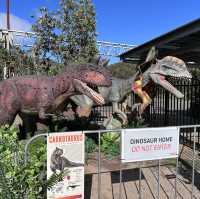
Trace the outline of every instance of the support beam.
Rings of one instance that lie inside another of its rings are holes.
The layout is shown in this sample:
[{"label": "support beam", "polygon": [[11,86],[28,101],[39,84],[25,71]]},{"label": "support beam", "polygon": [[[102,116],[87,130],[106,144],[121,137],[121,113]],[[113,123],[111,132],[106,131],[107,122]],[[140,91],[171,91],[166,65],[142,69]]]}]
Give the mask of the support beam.
[{"label": "support beam", "polygon": [[7,28],[9,31],[10,27],[10,0],[6,0],[6,6],[7,20]]}]

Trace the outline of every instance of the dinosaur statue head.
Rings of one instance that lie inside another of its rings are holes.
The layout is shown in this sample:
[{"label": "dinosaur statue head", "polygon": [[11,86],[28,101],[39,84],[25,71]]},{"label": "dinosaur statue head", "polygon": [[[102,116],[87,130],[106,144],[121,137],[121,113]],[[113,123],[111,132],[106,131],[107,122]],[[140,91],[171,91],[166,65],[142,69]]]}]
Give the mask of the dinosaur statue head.
[{"label": "dinosaur statue head", "polygon": [[183,60],[180,59],[172,56],[167,56],[160,60],[157,60],[157,61],[153,68],[152,66],[152,72],[151,70],[150,75],[153,81],[158,84],[160,85],[173,94],[178,98],[181,98],[185,96],[171,84],[168,80],[172,79],[170,78],[177,79],[191,79],[192,77],[188,70],[186,65]]},{"label": "dinosaur statue head", "polygon": [[109,70],[104,67],[108,62],[106,61],[102,62],[102,61],[97,63],[92,63],[82,64],[77,67],[76,68],[73,73],[73,83],[76,90],[82,94],[86,95],[98,104],[101,105],[105,103],[104,99],[98,92],[98,87],[101,86],[107,87],[111,86],[112,83],[111,78],[111,74]]}]

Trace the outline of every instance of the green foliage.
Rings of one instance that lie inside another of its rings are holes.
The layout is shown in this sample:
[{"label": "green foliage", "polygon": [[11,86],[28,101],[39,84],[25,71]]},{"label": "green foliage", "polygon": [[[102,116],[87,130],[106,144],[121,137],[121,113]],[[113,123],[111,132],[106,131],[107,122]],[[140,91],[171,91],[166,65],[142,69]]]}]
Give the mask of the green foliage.
[{"label": "green foliage", "polygon": [[92,138],[90,138],[86,136],[85,141],[85,152],[87,153],[91,153],[95,151],[97,147],[97,146]]},{"label": "green foliage", "polygon": [[87,153],[91,153],[95,151],[97,147],[97,146],[92,138],[90,138],[86,136],[85,141],[85,152]]},{"label": "green foliage", "polygon": [[62,63],[77,62],[88,61],[88,58],[93,56],[97,53],[96,44],[96,30],[95,13],[93,5],[90,0],[59,0],[59,8],[56,10],[49,10],[46,8],[40,8],[40,17],[36,18],[36,22],[33,26],[33,30],[37,33],[38,36],[36,41],[35,48],[36,55],[40,55],[44,58],[52,56],[56,59],[56,62]]},{"label": "green foliage", "polygon": [[27,168],[29,177],[30,178],[28,182],[28,191],[29,195],[33,195],[37,198],[41,197],[41,198],[45,196],[46,194],[47,185],[46,182],[46,157],[47,157],[46,150],[46,140],[45,142],[44,138],[38,138],[32,142],[29,148],[29,155]]},{"label": "green foliage", "polygon": [[127,124],[126,128],[143,128],[147,127],[147,124],[145,124],[145,120],[141,118],[142,119],[138,118],[140,119],[135,119],[131,121]]},{"label": "green foliage", "polygon": [[55,173],[52,174],[50,178],[49,178],[47,182],[46,187],[49,189],[53,188],[54,185],[61,181],[63,181],[64,177],[65,176],[69,173],[68,169],[64,169],[66,170],[61,171],[59,174]]},{"label": "green foliage", "polygon": [[38,141],[30,147],[29,161],[27,165],[24,164],[24,143],[19,141],[17,137],[18,130],[6,126],[0,128],[0,191],[0,198],[23,198],[28,190],[28,198],[33,199],[46,198],[46,187],[45,183],[46,179],[46,146],[43,141]]},{"label": "green foliage", "polygon": [[119,142],[120,140],[120,134],[116,132],[108,132],[110,133],[106,133],[102,135],[102,139],[108,142]]},{"label": "green foliage", "polygon": [[108,159],[112,159],[116,157],[120,154],[120,134],[115,132],[110,132],[108,133],[104,133],[101,137],[101,151],[105,154]]},{"label": "green foliage", "polygon": [[112,64],[109,67],[109,68],[111,71],[113,76],[116,77],[120,78],[125,79],[132,76],[136,73],[136,65],[128,63],[120,62]]},{"label": "green foliage", "polygon": [[32,58],[29,56],[23,51],[18,48],[12,47],[9,52],[5,49],[4,48],[0,48],[0,79],[3,79],[3,68],[6,66],[11,71],[13,70],[17,76],[24,75],[30,75],[36,73],[36,69],[34,66]]},{"label": "green foliage", "polygon": [[65,67],[61,64],[56,63],[52,63],[51,65],[50,63],[50,67],[46,69],[46,74],[50,76],[56,75],[63,72],[64,68]]},{"label": "green foliage", "polygon": [[89,158],[89,154],[95,152],[97,148],[97,146],[93,139],[87,136],[85,136],[85,160],[86,164]]},{"label": "green foliage", "polygon": [[[101,137],[101,151],[105,154],[108,159],[112,159],[118,157],[120,153],[120,134],[116,132],[110,132],[108,133],[104,133]],[[134,120],[130,122],[128,122],[130,123],[123,128],[144,128],[148,126],[145,124],[143,119],[136,119],[138,120]]]},{"label": "green foliage", "polygon": [[190,69],[190,73],[191,73],[193,78],[200,79],[200,69],[197,67],[193,67],[195,68],[188,68]]},{"label": "green foliage", "polygon": [[22,148],[16,140],[17,135],[17,131],[14,129],[10,129],[6,126],[7,127],[2,127],[0,130],[0,183],[0,198],[13,198],[16,196],[19,198],[23,196],[24,192],[26,189],[23,182],[26,177],[26,173],[23,172],[25,168],[23,164],[23,155]]}]

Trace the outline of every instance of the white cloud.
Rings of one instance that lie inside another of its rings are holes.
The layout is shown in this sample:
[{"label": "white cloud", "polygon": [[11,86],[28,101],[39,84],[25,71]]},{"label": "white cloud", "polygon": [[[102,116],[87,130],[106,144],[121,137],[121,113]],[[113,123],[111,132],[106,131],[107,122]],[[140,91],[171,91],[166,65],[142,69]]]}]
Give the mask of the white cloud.
[{"label": "white cloud", "polygon": [[[10,28],[11,30],[26,31],[31,31],[31,23],[28,21],[14,15],[10,14]],[[5,24],[7,24],[6,19],[6,14],[4,13],[0,13],[0,28],[6,29],[7,25]]]}]

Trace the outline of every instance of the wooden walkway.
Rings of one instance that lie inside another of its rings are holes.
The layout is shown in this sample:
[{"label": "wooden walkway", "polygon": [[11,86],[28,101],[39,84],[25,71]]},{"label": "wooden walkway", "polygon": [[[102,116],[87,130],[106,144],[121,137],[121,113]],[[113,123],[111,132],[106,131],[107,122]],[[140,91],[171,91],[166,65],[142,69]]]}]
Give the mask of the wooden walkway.
[{"label": "wooden walkway", "polygon": [[[127,169],[123,169],[121,189],[121,199],[139,199],[139,169],[135,168]],[[120,187],[119,178],[120,180],[119,169],[114,171],[103,171],[101,174],[101,199],[119,199],[119,195]],[[153,166],[151,167],[146,167],[142,168],[142,172],[141,189],[142,199],[157,199],[157,167]],[[165,165],[160,167],[160,199],[174,199],[175,189],[175,167],[173,166]],[[192,171],[184,170],[179,170],[177,185],[177,199],[190,199],[192,190],[191,175]],[[85,199],[98,199],[98,173],[87,173],[85,179]],[[197,173],[195,177],[194,195],[194,199],[200,199],[200,177]]]}]

